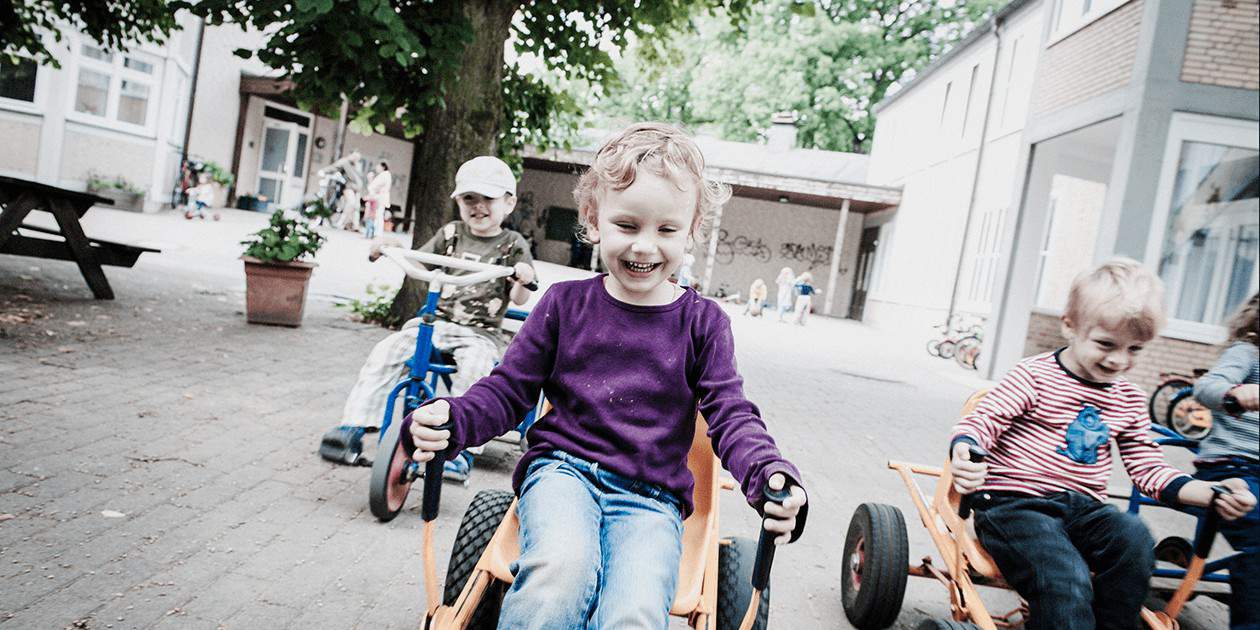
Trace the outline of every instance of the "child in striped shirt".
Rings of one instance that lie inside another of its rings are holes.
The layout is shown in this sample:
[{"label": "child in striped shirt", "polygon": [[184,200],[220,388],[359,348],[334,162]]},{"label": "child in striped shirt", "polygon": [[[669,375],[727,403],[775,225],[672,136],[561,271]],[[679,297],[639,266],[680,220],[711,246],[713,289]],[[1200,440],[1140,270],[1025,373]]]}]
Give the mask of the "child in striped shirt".
[{"label": "child in striped shirt", "polygon": [[[1149,436],[1150,424],[1143,391],[1123,378],[1146,343],[1153,339],[1164,322],[1161,281],[1133,260],[1115,259],[1077,277],[1071,287],[1061,326],[1069,345],[1059,350],[1026,358],[1014,367],[952,431],[951,466],[959,493],[976,493],[972,500],[977,538],[993,558],[1008,583],[1029,603],[1028,629],[1137,628],[1154,563],[1153,540],[1141,520],[1105,502],[1106,485],[1112,466],[1110,442],[1114,440],[1128,475],[1144,493],[1170,503],[1206,506],[1214,499],[1210,483],[1194,479],[1165,463],[1160,449]],[[1235,519],[1249,512],[1256,502],[1244,481],[1235,478],[1222,481],[1233,492],[1216,500],[1216,509],[1225,519]],[[984,463],[970,461],[970,450],[978,446],[990,453]]]}]

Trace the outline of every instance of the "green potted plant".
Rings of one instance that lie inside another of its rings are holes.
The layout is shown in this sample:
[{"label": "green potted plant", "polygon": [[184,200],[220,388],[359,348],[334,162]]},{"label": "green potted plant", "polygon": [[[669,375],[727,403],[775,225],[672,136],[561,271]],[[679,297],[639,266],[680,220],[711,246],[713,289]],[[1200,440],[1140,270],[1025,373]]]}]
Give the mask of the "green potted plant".
[{"label": "green potted plant", "polygon": [[308,224],[306,212],[297,215],[278,210],[271,215],[269,225],[241,243],[246,246],[243,256],[247,285],[246,302],[247,321],[251,323],[282,325],[295,327],[301,324],[310,276],[316,264],[302,259],[314,256],[326,240]]},{"label": "green potted plant", "polygon": [[88,192],[113,200],[114,208],[139,212],[143,212],[145,196],[144,190],[121,176],[105,176],[95,172],[88,172],[87,188]]}]

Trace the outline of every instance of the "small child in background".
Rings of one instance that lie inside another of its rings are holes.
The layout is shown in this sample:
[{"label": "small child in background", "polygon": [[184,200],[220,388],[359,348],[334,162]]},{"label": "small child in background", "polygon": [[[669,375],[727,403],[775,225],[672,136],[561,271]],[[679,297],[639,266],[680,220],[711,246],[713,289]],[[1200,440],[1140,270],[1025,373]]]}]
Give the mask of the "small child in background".
[{"label": "small child in background", "polygon": [[[1010,585],[1029,603],[1028,629],[1137,628],[1154,566],[1153,538],[1139,517],[1122,512],[1104,499],[1112,469],[1112,441],[1132,482],[1145,494],[1171,504],[1210,506],[1214,500],[1213,483],[1195,480],[1165,462],[1159,446],[1151,439],[1145,392],[1123,378],[1164,323],[1162,282],[1133,259],[1116,259],[1078,276],[1072,283],[1061,325],[1067,347],[1023,359],[954,427],[950,448],[955,490],[963,494],[975,493],[971,500],[976,536]],[[1232,492],[1215,499],[1215,510],[1228,521],[1254,510],[1255,500],[1243,479],[1232,478],[1219,482]],[[979,447],[989,452],[985,462],[971,461],[970,450]]]},{"label": "small child in background", "polygon": [[784,319],[784,314],[794,308],[794,293],[795,275],[792,269],[785,266],[780,271],[775,281],[777,286],[777,297],[776,306],[778,313],[778,318],[781,323]]},{"label": "small child in background", "polygon": [[[1228,323],[1230,343],[1210,372],[1197,380],[1194,389],[1195,398],[1214,412],[1211,433],[1200,443],[1195,478],[1213,482],[1237,476],[1245,481],[1253,495],[1260,494],[1260,388],[1260,324],[1260,294],[1255,294],[1241,306]],[[1222,523],[1220,531],[1235,550],[1252,549],[1230,566],[1231,604],[1231,628],[1258,628],[1260,624],[1260,557],[1260,510],[1253,509],[1239,520]],[[1237,596],[1250,592],[1252,596]]]},{"label": "small child in background", "polygon": [[812,274],[806,271],[796,278],[794,289],[797,295],[793,321],[799,325],[804,325],[807,317],[811,310],[812,306],[812,295],[817,293],[817,289],[812,285]]},{"label": "small child in background", "polygon": [[761,316],[764,308],[768,293],[768,289],[766,284],[762,279],[758,278],[752,282],[749,291],[749,298],[746,304],[745,313],[754,317]]},{"label": "small child in background", "polygon": [[[206,216],[206,208],[213,203],[215,192],[209,173],[199,173],[197,185],[187,190],[189,205],[184,215],[186,219],[199,218],[204,220]],[[217,221],[221,218],[219,212],[213,212],[213,220]]]}]

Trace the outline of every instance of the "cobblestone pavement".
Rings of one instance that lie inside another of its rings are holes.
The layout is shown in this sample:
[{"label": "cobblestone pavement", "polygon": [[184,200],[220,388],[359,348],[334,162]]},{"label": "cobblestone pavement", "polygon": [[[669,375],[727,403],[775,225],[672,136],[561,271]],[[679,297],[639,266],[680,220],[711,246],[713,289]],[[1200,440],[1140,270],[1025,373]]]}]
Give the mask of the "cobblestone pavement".
[{"label": "cobblestone pavement", "polygon": [[[398,276],[362,261],[367,245],[352,234],[337,234],[321,255],[304,323],[298,330],[245,324],[238,240],[263,222],[260,216],[228,211],[222,223],[190,223],[168,213],[155,216],[97,210],[87,216],[89,235],[158,245],[165,252],[145,255],[134,270],[106,268],[118,299],[94,302],[73,264],[0,255],[0,513],[14,517],[0,522],[0,626],[18,628],[346,628],[415,627],[421,615],[420,525],[414,493],[408,511],[390,524],[378,524],[366,508],[368,469],[331,466],[314,454],[318,437],[334,423],[358,367],[382,330],[350,321],[328,296],[356,294],[370,277],[390,281]],[[840,602],[841,549],[849,518],[859,502],[876,501],[895,504],[907,514],[913,559],[931,551],[904,487],[883,463],[890,458],[939,464],[954,411],[980,382],[942,362],[919,355],[918,345],[852,322],[817,318],[804,327],[743,318],[731,310],[748,393],[761,407],[778,442],[804,472],[813,504],[807,537],[777,554],[771,620],[775,628],[847,628]],[[507,488],[516,449],[492,445],[468,487],[447,484],[437,538],[437,558],[445,558],[464,509],[479,488]],[[947,615],[945,591],[933,582],[912,579],[897,628],[911,628],[925,617]],[[757,519],[735,493],[725,493],[721,515],[723,533],[754,536]],[[1183,628],[1225,627],[1224,607],[1198,599],[1191,603]],[[1175,515],[1155,521],[1156,534],[1189,531]],[[989,603],[1007,606],[1011,597],[995,592]]]}]

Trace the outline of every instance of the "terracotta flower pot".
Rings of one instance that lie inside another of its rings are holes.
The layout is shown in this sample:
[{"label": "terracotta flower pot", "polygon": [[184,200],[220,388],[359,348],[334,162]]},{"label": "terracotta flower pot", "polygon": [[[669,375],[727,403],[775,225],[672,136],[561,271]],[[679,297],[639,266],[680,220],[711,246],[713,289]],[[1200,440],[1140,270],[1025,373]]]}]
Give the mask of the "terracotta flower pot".
[{"label": "terracotta flower pot", "polygon": [[247,290],[246,299],[247,322],[297,327],[301,324],[310,276],[316,264],[305,262],[271,263],[247,256],[242,256],[245,268]]}]

